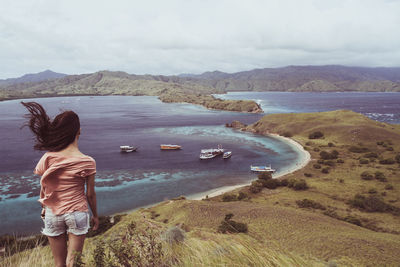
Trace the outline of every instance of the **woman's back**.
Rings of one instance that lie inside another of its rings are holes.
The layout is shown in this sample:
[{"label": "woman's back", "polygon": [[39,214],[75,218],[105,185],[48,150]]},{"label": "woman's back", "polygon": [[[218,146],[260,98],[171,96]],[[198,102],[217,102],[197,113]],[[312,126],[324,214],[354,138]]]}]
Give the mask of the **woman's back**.
[{"label": "woman's back", "polygon": [[94,159],[88,156],[82,154],[82,156],[66,156],[65,154],[58,152],[47,152],[42,156],[35,169],[35,173],[42,176],[41,180],[42,192],[39,200],[42,204],[51,208],[54,214],[64,214],[68,212],[79,211],[88,211],[85,193],[85,178],[90,175],[94,174],[96,171],[96,167]]}]

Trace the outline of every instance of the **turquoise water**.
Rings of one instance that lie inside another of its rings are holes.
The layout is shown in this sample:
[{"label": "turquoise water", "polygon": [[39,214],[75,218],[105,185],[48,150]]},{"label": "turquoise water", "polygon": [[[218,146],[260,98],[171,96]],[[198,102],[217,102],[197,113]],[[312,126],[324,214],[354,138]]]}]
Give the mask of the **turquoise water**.
[{"label": "turquoise water", "polygon": [[[190,195],[224,186],[244,183],[256,178],[249,170],[250,164],[270,164],[279,171],[298,162],[299,155],[292,147],[274,138],[256,135],[225,128],[224,124],[236,120],[249,124],[261,118],[263,114],[247,114],[208,110],[204,108],[187,104],[166,104],[153,97],[108,96],[106,97],[66,97],[34,99],[45,107],[53,117],[61,109],[72,109],[80,115],[82,127],[80,146],[82,152],[95,158],[97,164],[96,187],[99,213],[105,215],[121,212],[148,205],[181,195]],[[39,177],[32,174],[32,170],[42,154],[32,149],[33,143],[28,128],[20,129],[25,111],[18,101],[0,102],[0,109],[2,126],[0,130],[0,153],[2,160],[0,164],[0,212],[1,220],[0,234],[9,233],[38,233],[42,224],[40,217],[40,206],[37,200],[39,192]],[[220,144],[233,152],[233,156],[227,160],[220,158],[203,161],[199,160],[200,149],[216,147]],[[183,149],[178,151],[160,151],[159,145],[163,143],[181,144]],[[123,154],[119,153],[119,146],[126,144],[139,146],[138,152]]]}]

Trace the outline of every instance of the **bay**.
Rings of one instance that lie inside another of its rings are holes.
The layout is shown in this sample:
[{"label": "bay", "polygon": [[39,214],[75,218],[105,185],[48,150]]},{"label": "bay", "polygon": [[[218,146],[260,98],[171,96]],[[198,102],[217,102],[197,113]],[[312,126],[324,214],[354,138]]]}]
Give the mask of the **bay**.
[{"label": "bay", "polygon": [[[237,120],[249,124],[261,118],[264,114],[249,114],[209,110],[202,107],[188,104],[171,104],[161,103],[156,97],[138,96],[86,96],[84,97],[61,97],[33,99],[45,107],[52,118],[62,110],[72,109],[80,115],[82,132],[80,140],[81,151],[95,158],[97,165],[96,186],[99,214],[106,215],[117,213],[152,204],[181,195],[188,196],[220,187],[245,183],[257,177],[248,170],[251,164],[270,164],[280,172],[298,163],[299,159],[298,152],[289,145],[272,137],[266,137],[238,131],[225,127],[225,123]],[[40,187],[39,182],[40,177],[33,175],[32,171],[43,152],[33,151],[32,135],[27,127],[20,129],[24,122],[23,114],[27,112],[18,100],[0,102],[1,125],[0,130],[0,212],[1,220],[0,234],[10,233],[27,234],[38,233],[42,224],[40,217],[40,206],[37,201]],[[204,161],[199,159],[200,149],[216,147],[220,144],[233,152],[232,158],[224,161],[222,157]],[[159,145],[163,143],[182,145],[183,149],[178,151],[161,151]],[[120,154],[119,145],[130,145],[139,146],[138,152]]]}]

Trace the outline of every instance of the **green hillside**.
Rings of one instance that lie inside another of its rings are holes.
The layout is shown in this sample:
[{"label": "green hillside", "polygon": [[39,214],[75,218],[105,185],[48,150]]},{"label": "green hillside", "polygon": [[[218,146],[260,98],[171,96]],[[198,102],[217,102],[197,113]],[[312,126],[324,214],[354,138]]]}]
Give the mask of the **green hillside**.
[{"label": "green hillside", "polygon": [[66,96],[93,95],[123,95],[138,96],[142,95],[153,96],[159,96],[161,101],[171,103],[184,102],[202,105],[208,108],[233,111],[248,112],[262,112],[261,108],[253,101],[219,100],[210,95],[217,92],[214,88],[205,86],[188,81],[184,81],[176,77],[141,75],[132,75],[122,72],[101,71],[93,74],[73,75],[57,79],[33,83],[18,83],[0,89],[0,100],[43,97]]}]

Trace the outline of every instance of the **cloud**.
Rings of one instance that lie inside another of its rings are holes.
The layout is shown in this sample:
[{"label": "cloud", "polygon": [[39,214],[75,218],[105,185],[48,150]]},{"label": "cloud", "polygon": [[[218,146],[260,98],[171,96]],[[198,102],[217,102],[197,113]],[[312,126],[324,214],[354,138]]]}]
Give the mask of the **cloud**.
[{"label": "cloud", "polygon": [[188,73],[199,73],[210,70],[233,72],[254,68],[275,67],[290,65],[334,64],[374,66],[398,66],[400,59],[400,36],[397,28],[400,23],[400,1],[358,0],[324,1],[313,0],[297,1],[226,0],[202,1],[187,0],[111,1],[53,1],[49,0],[35,1],[5,1],[2,5],[2,15],[0,19],[0,56],[2,63],[0,69],[0,78],[13,77],[46,69],[72,74],[93,72],[104,69],[125,71],[129,73],[171,74]]}]

